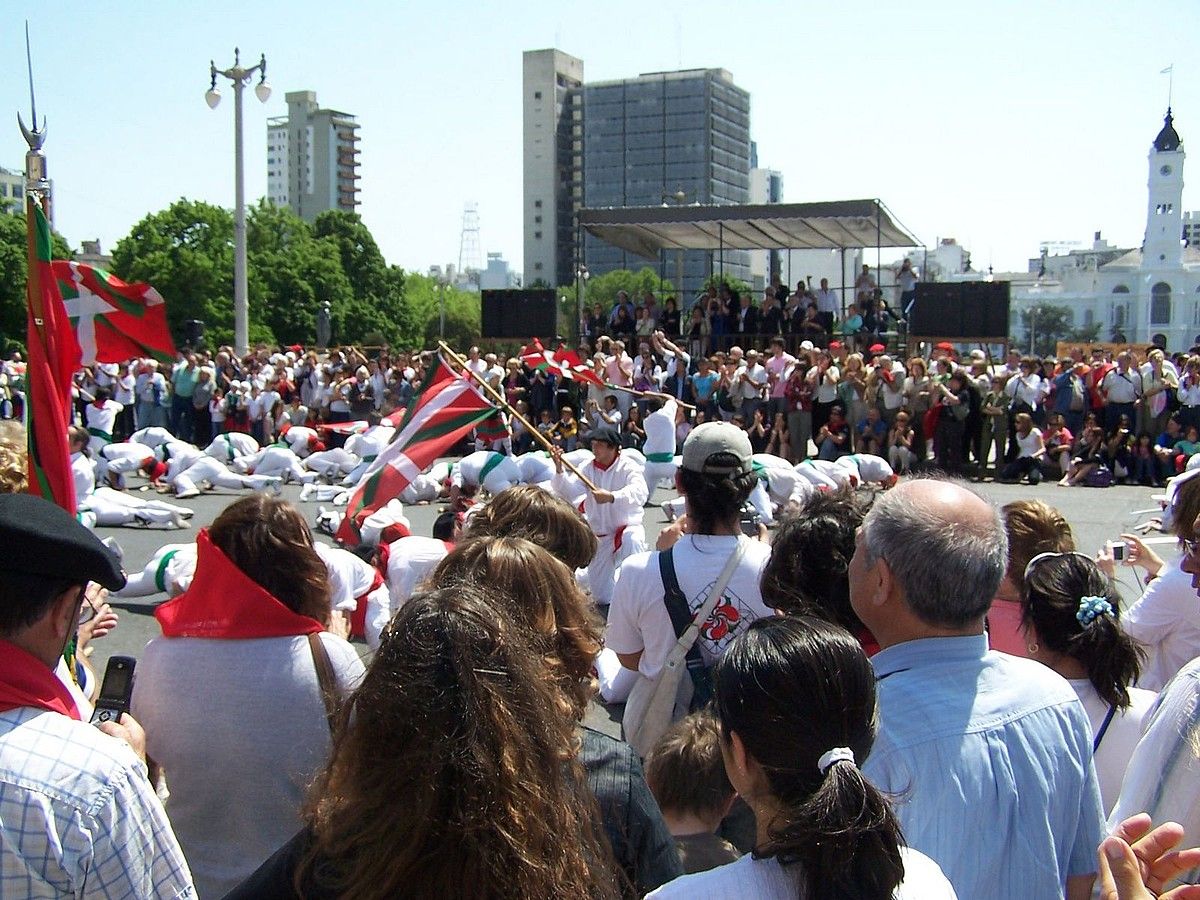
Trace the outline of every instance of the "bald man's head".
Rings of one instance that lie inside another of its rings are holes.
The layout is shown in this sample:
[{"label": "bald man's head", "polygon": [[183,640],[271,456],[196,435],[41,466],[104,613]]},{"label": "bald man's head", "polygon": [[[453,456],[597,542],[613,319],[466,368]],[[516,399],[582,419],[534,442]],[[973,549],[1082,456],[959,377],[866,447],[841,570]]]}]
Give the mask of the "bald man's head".
[{"label": "bald man's head", "polygon": [[864,519],[862,545],[870,562],[883,558],[911,610],[920,620],[934,627],[954,629],[966,627],[983,618],[1004,574],[1007,558],[1007,535],[998,509],[957,481],[935,479],[911,479],[882,495]]}]

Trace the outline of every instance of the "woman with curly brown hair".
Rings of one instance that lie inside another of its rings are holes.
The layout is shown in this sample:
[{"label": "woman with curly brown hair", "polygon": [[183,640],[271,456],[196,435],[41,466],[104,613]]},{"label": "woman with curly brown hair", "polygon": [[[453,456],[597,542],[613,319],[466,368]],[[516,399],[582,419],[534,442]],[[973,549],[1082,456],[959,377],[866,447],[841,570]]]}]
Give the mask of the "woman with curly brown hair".
[{"label": "woman with curly brown hair", "polygon": [[147,732],[147,754],[163,767],[171,792],[166,808],[202,897],[220,897],[247,876],[298,830],[305,789],[328,757],[330,746],[330,706],[354,687],[364,670],[356,652],[346,641],[325,631],[331,614],[328,575],[302,515],[289,503],[257,494],[231,503],[197,539],[196,573],[187,592],[155,609],[164,637],[150,641],[140,659],[132,703],[134,713]]},{"label": "woman with curly brown hair", "polygon": [[495,611],[492,597],[474,585],[461,584],[415,596],[401,608],[387,630],[368,671],[340,719],[332,759],[316,779],[304,814],[305,828],[229,897],[279,896],[356,898],[466,898],[617,897],[617,874],[605,844],[592,825],[594,808],[571,750],[574,720],[562,712],[557,684],[546,678],[531,632]]},{"label": "woman with curly brown hair", "polygon": [[600,808],[600,820],[624,875],[625,895],[638,897],[683,873],[674,842],[644,779],[640,763],[630,746],[581,724],[595,689],[592,667],[601,646],[599,622],[589,607],[589,600],[576,583],[571,569],[534,543],[518,537],[476,538],[459,545],[435,570],[430,583],[442,588],[475,587],[485,590],[495,613],[527,630],[544,668],[559,689],[557,704],[579,727],[572,739]]}]

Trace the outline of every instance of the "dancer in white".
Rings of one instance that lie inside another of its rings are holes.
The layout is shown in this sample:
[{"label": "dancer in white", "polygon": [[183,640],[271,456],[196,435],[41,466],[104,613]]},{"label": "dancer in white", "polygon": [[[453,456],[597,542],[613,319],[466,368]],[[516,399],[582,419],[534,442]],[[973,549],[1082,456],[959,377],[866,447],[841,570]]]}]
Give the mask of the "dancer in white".
[{"label": "dancer in white", "polygon": [[155,500],[143,500],[105,486],[97,488],[95,481],[95,467],[85,450],[91,436],[84,429],[73,426],[70,430],[71,465],[77,501],[77,518],[87,527],[94,528],[98,525],[108,527],[157,524],[173,528],[188,528],[184,519],[192,515],[192,511],[184,507],[175,506]]},{"label": "dancer in white", "polygon": [[149,596],[165,592],[170,598],[182,593],[190,586],[196,563],[196,543],[164,544],[157,550],[141,572],[127,576],[126,586],[119,591],[113,592],[109,596],[124,600]]},{"label": "dancer in white", "polygon": [[364,626],[367,610],[373,605],[388,603],[388,587],[381,573],[372,565],[348,550],[314,542],[314,548],[325,564],[329,574],[332,609],[346,618],[351,637],[364,637]]},{"label": "dancer in white", "polygon": [[664,482],[673,483],[678,464],[675,452],[676,446],[675,433],[676,417],[679,407],[673,398],[654,408],[658,401],[651,401],[652,412],[646,416],[643,425],[646,435],[643,451],[646,460],[644,476],[650,490]]},{"label": "dancer in white", "polygon": [[352,435],[345,443],[344,448],[349,452],[359,457],[359,463],[346,477],[342,483],[347,486],[355,486],[382,450],[391,441],[395,434],[395,426],[380,424],[369,428],[361,434]]},{"label": "dancer in white", "polygon": [[241,457],[229,465],[232,470],[239,473],[278,476],[285,481],[293,481],[303,484],[315,482],[318,476],[316,472],[305,470],[299,458],[292,450],[276,445],[268,445],[252,456]]},{"label": "dancer in white", "polygon": [[599,539],[596,553],[587,569],[587,584],[598,605],[607,605],[611,602],[613,587],[620,564],[629,556],[646,549],[642,508],[648,497],[648,490],[641,465],[625,456],[620,449],[620,437],[615,429],[606,426],[593,429],[591,437],[592,460],[581,468],[581,473],[597,487],[592,492],[577,478],[564,472],[559,449],[555,451],[556,473],[551,483],[555,493],[583,510],[585,519]]},{"label": "dancer in white", "polygon": [[450,473],[450,499],[452,504],[456,502],[460,494],[465,493],[471,495],[480,487],[493,495],[503,490],[521,483],[521,473],[513,458],[493,451],[475,451],[452,465]]},{"label": "dancer in white", "polygon": [[857,485],[877,484],[885,488],[890,488],[898,481],[898,477],[887,460],[872,454],[856,454],[841,456],[835,461],[836,465],[849,471],[857,480]]},{"label": "dancer in white", "polygon": [[448,489],[447,485],[452,465],[448,462],[443,461],[436,463],[426,471],[418,475],[400,494],[400,500],[407,505],[414,505],[430,503],[447,495]]},{"label": "dancer in white", "polygon": [[219,461],[203,455],[200,459],[185,469],[173,475],[168,472],[166,467],[159,462],[151,473],[152,483],[169,485],[180,499],[197,496],[201,493],[201,485],[206,484],[211,487],[260,490],[280,485],[280,477],[267,475],[243,475],[232,472]]},{"label": "dancer in white", "polygon": [[284,444],[300,458],[305,458],[311,453],[322,451],[327,448],[321,440],[316,430],[306,426],[292,425],[282,431],[278,438],[278,442]]},{"label": "dancer in white", "polygon": [[242,457],[252,455],[258,452],[260,448],[256,440],[250,434],[239,432],[225,432],[218,435],[204,450],[205,454],[224,463],[229,464]]},{"label": "dancer in white", "polygon": [[316,472],[320,477],[332,480],[348,475],[360,464],[359,458],[341,446],[311,453],[302,460],[304,466],[311,471]]},{"label": "dancer in white", "polygon": [[413,535],[396,540],[387,545],[386,579],[388,590],[388,601],[382,604],[377,597],[368,604],[365,631],[366,642],[373,650],[378,648],[382,631],[402,605],[408,601],[420,583],[432,573],[442,559],[451,551],[461,535],[461,524],[459,515],[449,511],[440,514],[433,527],[433,537]]},{"label": "dancer in white", "polygon": [[174,440],[175,436],[165,427],[157,426],[149,426],[137,430],[130,435],[129,441],[144,445],[153,449],[166,442]]},{"label": "dancer in white", "polygon": [[93,456],[104,446],[113,442],[113,433],[118,416],[124,408],[122,404],[110,399],[110,390],[106,387],[96,387],[93,400],[84,409],[85,425],[90,436],[89,451]]}]

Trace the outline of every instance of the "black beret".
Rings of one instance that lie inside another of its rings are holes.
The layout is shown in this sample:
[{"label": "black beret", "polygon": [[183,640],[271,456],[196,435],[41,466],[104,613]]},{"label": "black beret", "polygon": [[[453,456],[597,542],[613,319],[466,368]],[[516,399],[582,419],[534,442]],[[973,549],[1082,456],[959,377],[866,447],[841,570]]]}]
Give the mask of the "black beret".
[{"label": "black beret", "polygon": [[125,585],[126,579],[117,556],[90,531],[64,510],[51,502],[29,494],[0,494],[0,580],[7,573],[41,576],[78,583],[96,582],[111,590],[117,590]]},{"label": "black beret", "polygon": [[607,443],[614,447],[621,447],[620,433],[615,427],[605,424],[596,427],[591,430],[589,437],[589,441],[602,441]]}]

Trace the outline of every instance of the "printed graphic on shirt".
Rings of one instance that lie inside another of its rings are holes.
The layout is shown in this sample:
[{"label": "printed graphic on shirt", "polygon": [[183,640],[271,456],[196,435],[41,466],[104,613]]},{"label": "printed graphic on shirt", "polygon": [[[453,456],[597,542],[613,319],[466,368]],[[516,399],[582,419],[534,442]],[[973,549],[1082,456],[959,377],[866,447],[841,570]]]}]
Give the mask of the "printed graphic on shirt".
[{"label": "printed graphic on shirt", "polygon": [[[747,604],[728,587],[714,607],[709,617],[700,629],[699,642],[712,657],[720,656],[738,632],[739,626],[746,621],[753,621],[754,613]],[[694,614],[706,603],[710,592],[715,585],[715,578],[697,596],[692,599],[689,605]]]}]

